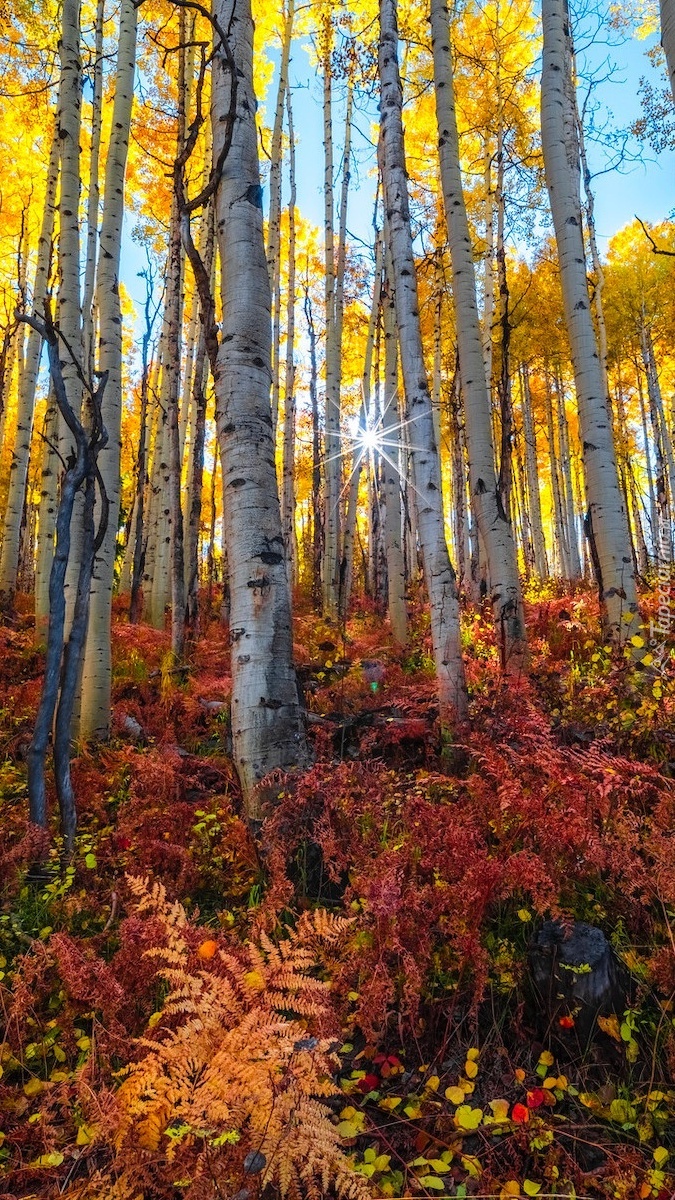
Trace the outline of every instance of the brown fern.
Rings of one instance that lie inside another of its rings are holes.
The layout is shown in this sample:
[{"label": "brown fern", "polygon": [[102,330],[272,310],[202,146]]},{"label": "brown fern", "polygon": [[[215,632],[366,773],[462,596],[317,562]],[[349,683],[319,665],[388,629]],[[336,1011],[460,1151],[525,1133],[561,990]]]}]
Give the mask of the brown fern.
[{"label": "brown fern", "polygon": [[190,1199],[231,1194],[242,1187],[247,1174],[259,1177],[260,1184],[276,1183],[283,1197],[316,1196],[333,1191],[346,1200],[356,1200],[368,1194],[363,1180],[351,1170],[324,1099],[338,1091],[332,1079],[338,1061],[327,1038],[312,1036],[313,1025],[326,1016],[329,983],[313,976],[319,946],[343,939],[352,922],[323,912],[304,912],[295,929],[277,943],[264,933],[258,941],[232,953],[221,948],[206,968],[194,969],[187,914],[179,904],[168,902],[163,886],[134,878],[128,881],[139,912],[150,916],[163,927],[165,944],[149,952],[162,962],[160,973],[170,988],[158,1022],[138,1044],[143,1056],[126,1068],[117,1094],[118,1120],[114,1141],[115,1161],[110,1176],[97,1178],[95,1189],[100,1200],[120,1200],[144,1194],[161,1195],[180,1179],[182,1194]]}]

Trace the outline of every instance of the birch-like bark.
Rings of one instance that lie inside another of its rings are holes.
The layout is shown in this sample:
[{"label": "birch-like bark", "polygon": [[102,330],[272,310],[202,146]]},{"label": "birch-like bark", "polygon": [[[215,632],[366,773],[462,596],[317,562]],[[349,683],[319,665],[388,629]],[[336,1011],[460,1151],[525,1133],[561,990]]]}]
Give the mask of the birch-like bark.
[{"label": "birch-like bark", "polygon": [[[222,454],[224,509],[231,608],[233,757],[238,771],[248,818],[257,822],[262,816],[263,793],[259,783],[272,770],[306,764],[308,756],[292,659],[292,632],[286,556],[282,532],[277,486],[270,397],[271,379],[271,311],[269,277],[263,237],[263,220],[253,83],[253,25],[250,0],[216,0],[214,12],[222,29],[229,30],[237,80],[236,113],[231,143],[215,195],[217,233],[221,264],[222,336],[215,378],[218,436]],[[221,117],[228,112],[233,83],[230,61],[221,50],[213,63],[212,120],[215,158],[218,163],[225,134]]]},{"label": "birch-like bark", "polygon": [[[61,150],[58,259],[60,282],[58,295],[59,353],[61,371],[68,401],[75,415],[79,420],[82,404],[82,386],[78,373],[78,365],[82,366],[82,330],[80,300],[80,238],[79,225],[81,109],[80,0],[63,0],[60,51],[61,64],[58,119]],[[70,553],[65,576],[65,628],[68,635],[75,604],[79,574],[81,535],[82,494],[78,491],[73,502],[70,536]],[[66,462],[74,452],[73,436],[61,416],[59,428],[59,447],[62,459]]]},{"label": "birch-like bark", "polygon": [[[207,398],[208,366],[205,329],[202,321],[200,327],[193,381],[191,435],[188,464],[187,508],[185,526],[185,597],[187,620],[194,628],[198,614],[199,564],[199,539],[201,520]],[[203,258],[205,273],[211,280],[214,270],[214,248],[215,230],[213,206],[211,202],[205,215],[207,232]]]},{"label": "birch-like bark", "polygon": [[35,621],[37,640],[42,643],[46,638],[49,615],[49,583],[51,566],[54,554],[54,543],[58,496],[58,480],[59,462],[57,454],[59,414],[53,389],[50,385],[42,434],[43,439],[40,475],[40,495],[38,507],[38,526],[35,586]]},{"label": "birch-like bark", "polygon": [[388,609],[393,638],[399,648],[407,645],[407,617],[405,595],[405,564],[402,537],[400,459],[400,422],[398,416],[398,347],[395,300],[393,287],[391,263],[388,263],[381,304],[385,347],[384,360],[384,394],[382,410],[382,436],[384,467],[385,525],[385,543],[387,566]]},{"label": "birch-like bark", "polygon": [[552,389],[549,371],[545,370],[545,394],[552,494],[553,498],[554,538],[557,555],[559,575],[567,581],[571,578],[569,547],[567,542],[566,525],[560,479],[559,456],[556,440]]},{"label": "birch-like bark", "polygon": [[[29,327],[24,363],[20,379],[16,434],[9,470],[9,486],[0,557],[0,603],[11,604],[16,588],[20,541],[20,528],[26,497],[26,486],[34,416],[36,388],[42,349],[42,337],[37,329]],[[55,202],[59,168],[60,144],[56,123],[50,153],[43,216],[37,251],[37,258],[31,309],[34,316],[41,320],[44,315],[44,303],[47,292],[55,214]]]},{"label": "birch-like bark", "polygon": [[102,123],[103,77],[103,46],[104,0],[97,0],[95,19],[95,34],[89,184],[87,203],[87,227],[84,280],[82,304],[83,344],[83,362],[87,378],[93,378],[94,356],[95,320],[93,305],[97,255],[97,242],[100,194],[99,183],[99,169]]},{"label": "birch-like bark", "polygon": [[332,19],[330,15],[325,18],[323,63],[324,211],[324,247],[325,269],[324,291],[326,336],[325,341],[324,486],[323,544],[322,565],[322,601],[325,614],[330,617],[337,616],[338,596],[338,563],[340,536],[340,413],[339,354],[335,347],[335,294],[334,171],[332,108],[332,62],[333,36]]},{"label": "birch-like bark", "polygon": [[379,46],[382,174],[388,225],[388,243],[392,264],[399,343],[406,404],[406,420],[414,424],[414,442],[411,448],[412,472],[418,526],[431,613],[431,628],[441,721],[446,726],[453,716],[462,718],[466,713],[467,701],[460,641],[459,610],[456,583],[445,540],[439,456],[434,439],[431,400],[422,345],[417,284],[410,218],[402,116],[402,90],[398,65],[398,36],[396,0],[380,0],[380,42]]},{"label": "birch-like bark", "polygon": [[634,633],[639,624],[635,574],[632,559],[627,515],[619,482],[608,397],[604,390],[602,366],[591,315],[581,217],[579,144],[572,67],[572,48],[566,0],[543,0],[542,13],[544,37],[541,98],[542,139],[546,177],[560,262],[564,309],[574,368],[584,466],[587,506],[586,527],[592,548],[606,633],[621,644]]},{"label": "birch-like bark", "polygon": [[564,381],[558,367],[555,376],[555,385],[558,414],[558,439],[560,450],[560,458],[562,487],[569,553],[570,573],[573,581],[581,577],[581,564],[572,478],[572,457],[569,436],[569,429],[566,410]]},{"label": "birch-like bark", "polygon": [[135,0],[121,0],[117,65],[110,141],[108,147],[96,282],[96,302],[99,324],[99,371],[108,373],[104,396],[102,417],[109,439],[99,458],[99,468],[109,505],[106,531],[96,556],[92,578],[88,628],[83,669],[80,714],[80,736],[86,738],[106,739],[110,733],[112,664],[111,649],[112,600],[120,505],[121,426],[122,410],[122,319],[119,290],[119,277],[124,213],[125,178],[132,108],[136,51],[137,11]]},{"label": "birch-like bark", "polygon": [[321,466],[318,391],[317,336],[308,284],[305,286],[304,310],[307,326],[310,366],[309,387],[312,421],[312,600],[317,607],[322,600],[322,572],[323,538],[322,510],[320,505],[321,493]]},{"label": "birch-like bark", "polygon": [[660,0],[661,42],[666,58],[672,95],[675,103],[675,0]]},{"label": "birch-like bark", "polygon": [[289,81],[289,65],[293,28],[295,0],[286,0],[281,47],[280,67],[271,144],[270,186],[270,205],[268,225],[267,257],[272,298],[273,340],[272,416],[275,430],[278,418],[280,387],[281,271],[281,226],[283,139],[283,123],[285,104]]},{"label": "birch-like bark", "polygon": [[461,176],[447,5],[445,0],[431,0],[431,22],[436,106],[443,194],[452,264],[453,288],[469,467],[471,501],[479,531],[488,559],[492,608],[503,665],[520,658],[524,649],[525,630],[515,542],[508,515],[503,506],[495,473],[490,399],[487,387],[476,296],[475,271]]},{"label": "birch-like bark", "polygon": [[340,611],[342,618],[347,619],[353,581],[354,561],[354,548],[357,531],[357,518],[358,498],[362,468],[369,463],[369,450],[363,440],[370,423],[371,383],[376,326],[380,303],[382,267],[382,242],[378,236],[376,247],[374,281],[365,352],[361,386],[361,402],[359,416],[359,434],[354,445],[343,538],[343,556],[340,574]]},{"label": "birch-like bark", "polygon": [[541,505],[536,437],[529,377],[529,368],[524,362],[521,367],[521,397],[523,421],[523,430],[525,445],[525,462],[529,508],[529,515],[531,523],[533,540],[534,564],[537,575],[542,580],[548,578],[548,568]]},{"label": "birch-like bark", "polygon": [[[295,423],[296,417],[295,372],[296,232],[296,212],[297,194],[295,144],[291,92],[287,89],[286,94],[289,146],[289,187],[290,191],[288,213],[288,287],[287,308],[282,469],[281,508],[282,529],[289,568],[289,585],[292,589],[297,582],[297,552],[295,518]],[[292,3],[289,9],[292,15]]]}]

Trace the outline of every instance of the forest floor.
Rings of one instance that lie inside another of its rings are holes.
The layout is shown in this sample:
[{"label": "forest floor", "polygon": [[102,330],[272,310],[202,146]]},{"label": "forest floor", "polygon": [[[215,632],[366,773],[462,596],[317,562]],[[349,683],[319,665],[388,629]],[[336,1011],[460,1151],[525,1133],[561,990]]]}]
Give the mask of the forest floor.
[{"label": "forest floor", "polygon": [[[305,775],[280,781],[259,842],[247,830],[229,750],[229,669],[226,630],[215,620],[205,624],[181,672],[171,670],[168,635],[126,622],[120,606],[114,628],[114,737],[107,746],[83,748],[72,767],[80,818],[76,854],[70,862],[27,823],[25,758],[41,689],[42,652],[35,647],[28,611],[0,629],[0,977],[4,1033],[0,1046],[0,1197],[249,1197],[268,1187],[293,1195],[464,1196],[672,1197],[675,1193],[675,680],[673,642],[657,642],[645,663],[602,647],[593,593],[531,595],[527,607],[530,660],[527,675],[501,676],[487,611],[470,610],[463,621],[471,706],[470,724],[440,741],[427,624],[419,612],[408,650],[396,655],[382,617],[362,606],[341,633],[301,608],[295,622],[296,656],[316,759]],[[541,984],[549,939],[578,933],[581,921],[607,936],[608,991],[597,1022],[580,1000],[593,970],[583,957]],[[656,593],[643,596],[647,616],[656,612]],[[325,1177],[311,1155],[320,1147]]]}]

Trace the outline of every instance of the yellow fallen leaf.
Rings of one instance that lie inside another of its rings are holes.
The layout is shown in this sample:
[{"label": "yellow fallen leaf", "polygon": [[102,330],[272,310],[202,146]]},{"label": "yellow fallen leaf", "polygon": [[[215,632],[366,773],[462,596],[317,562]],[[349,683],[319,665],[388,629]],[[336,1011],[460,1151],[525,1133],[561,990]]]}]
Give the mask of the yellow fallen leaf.
[{"label": "yellow fallen leaf", "polygon": [[502,1188],[500,1194],[500,1200],[510,1200],[511,1197],[519,1197],[521,1196],[519,1181],[511,1180],[505,1183]]},{"label": "yellow fallen leaf", "polygon": [[450,1086],[445,1091],[445,1096],[452,1104],[459,1105],[463,1103],[464,1099],[464,1093],[463,1089],[457,1086]]},{"label": "yellow fallen leaf", "polygon": [[478,1073],[478,1066],[476,1062],[472,1060],[467,1060],[465,1063],[464,1070],[466,1075],[470,1080],[475,1078]]},{"label": "yellow fallen leaf", "polygon": [[435,1075],[429,1078],[426,1083],[426,1089],[435,1092],[437,1091],[440,1084],[440,1078]]},{"label": "yellow fallen leaf", "polygon": [[598,1026],[603,1032],[617,1041],[621,1041],[620,1024],[617,1016],[613,1014],[608,1017],[602,1016],[598,1016],[597,1021]]},{"label": "yellow fallen leaf", "polygon": [[483,1117],[483,1110],[478,1108],[473,1109],[468,1105],[462,1105],[457,1109],[454,1119],[457,1126],[463,1130],[475,1130],[480,1124]]},{"label": "yellow fallen leaf", "polygon": [[466,1057],[467,1061],[475,1062],[478,1061],[480,1052],[478,1048],[470,1048],[467,1052]]},{"label": "yellow fallen leaf", "polygon": [[553,1065],[554,1061],[554,1055],[549,1051],[543,1051],[540,1056],[538,1062],[543,1065],[548,1066]]}]

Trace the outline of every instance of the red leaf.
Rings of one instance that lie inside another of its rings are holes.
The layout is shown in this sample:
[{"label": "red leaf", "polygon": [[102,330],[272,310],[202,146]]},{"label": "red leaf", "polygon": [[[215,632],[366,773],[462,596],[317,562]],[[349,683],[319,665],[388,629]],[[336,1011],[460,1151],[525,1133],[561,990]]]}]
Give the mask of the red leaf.
[{"label": "red leaf", "polygon": [[513,1108],[511,1118],[516,1124],[523,1124],[528,1122],[530,1118],[529,1110],[526,1106],[520,1103],[516,1103]]},{"label": "red leaf", "polygon": [[546,1102],[546,1097],[545,1092],[539,1087],[527,1092],[527,1106],[531,1109],[536,1109]]},{"label": "red leaf", "polygon": [[565,1029],[569,1029],[573,1028],[575,1023],[574,1018],[568,1015],[564,1015],[559,1018],[559,1024],[561,1028]]},{"label": "red leaf", "polygon": [[378,1088],[380,1081],[377,1075],[371,1074],[367,1074],[366,1076],[359,1080],[357,1086],[360,1091],[365,1094]]}]

